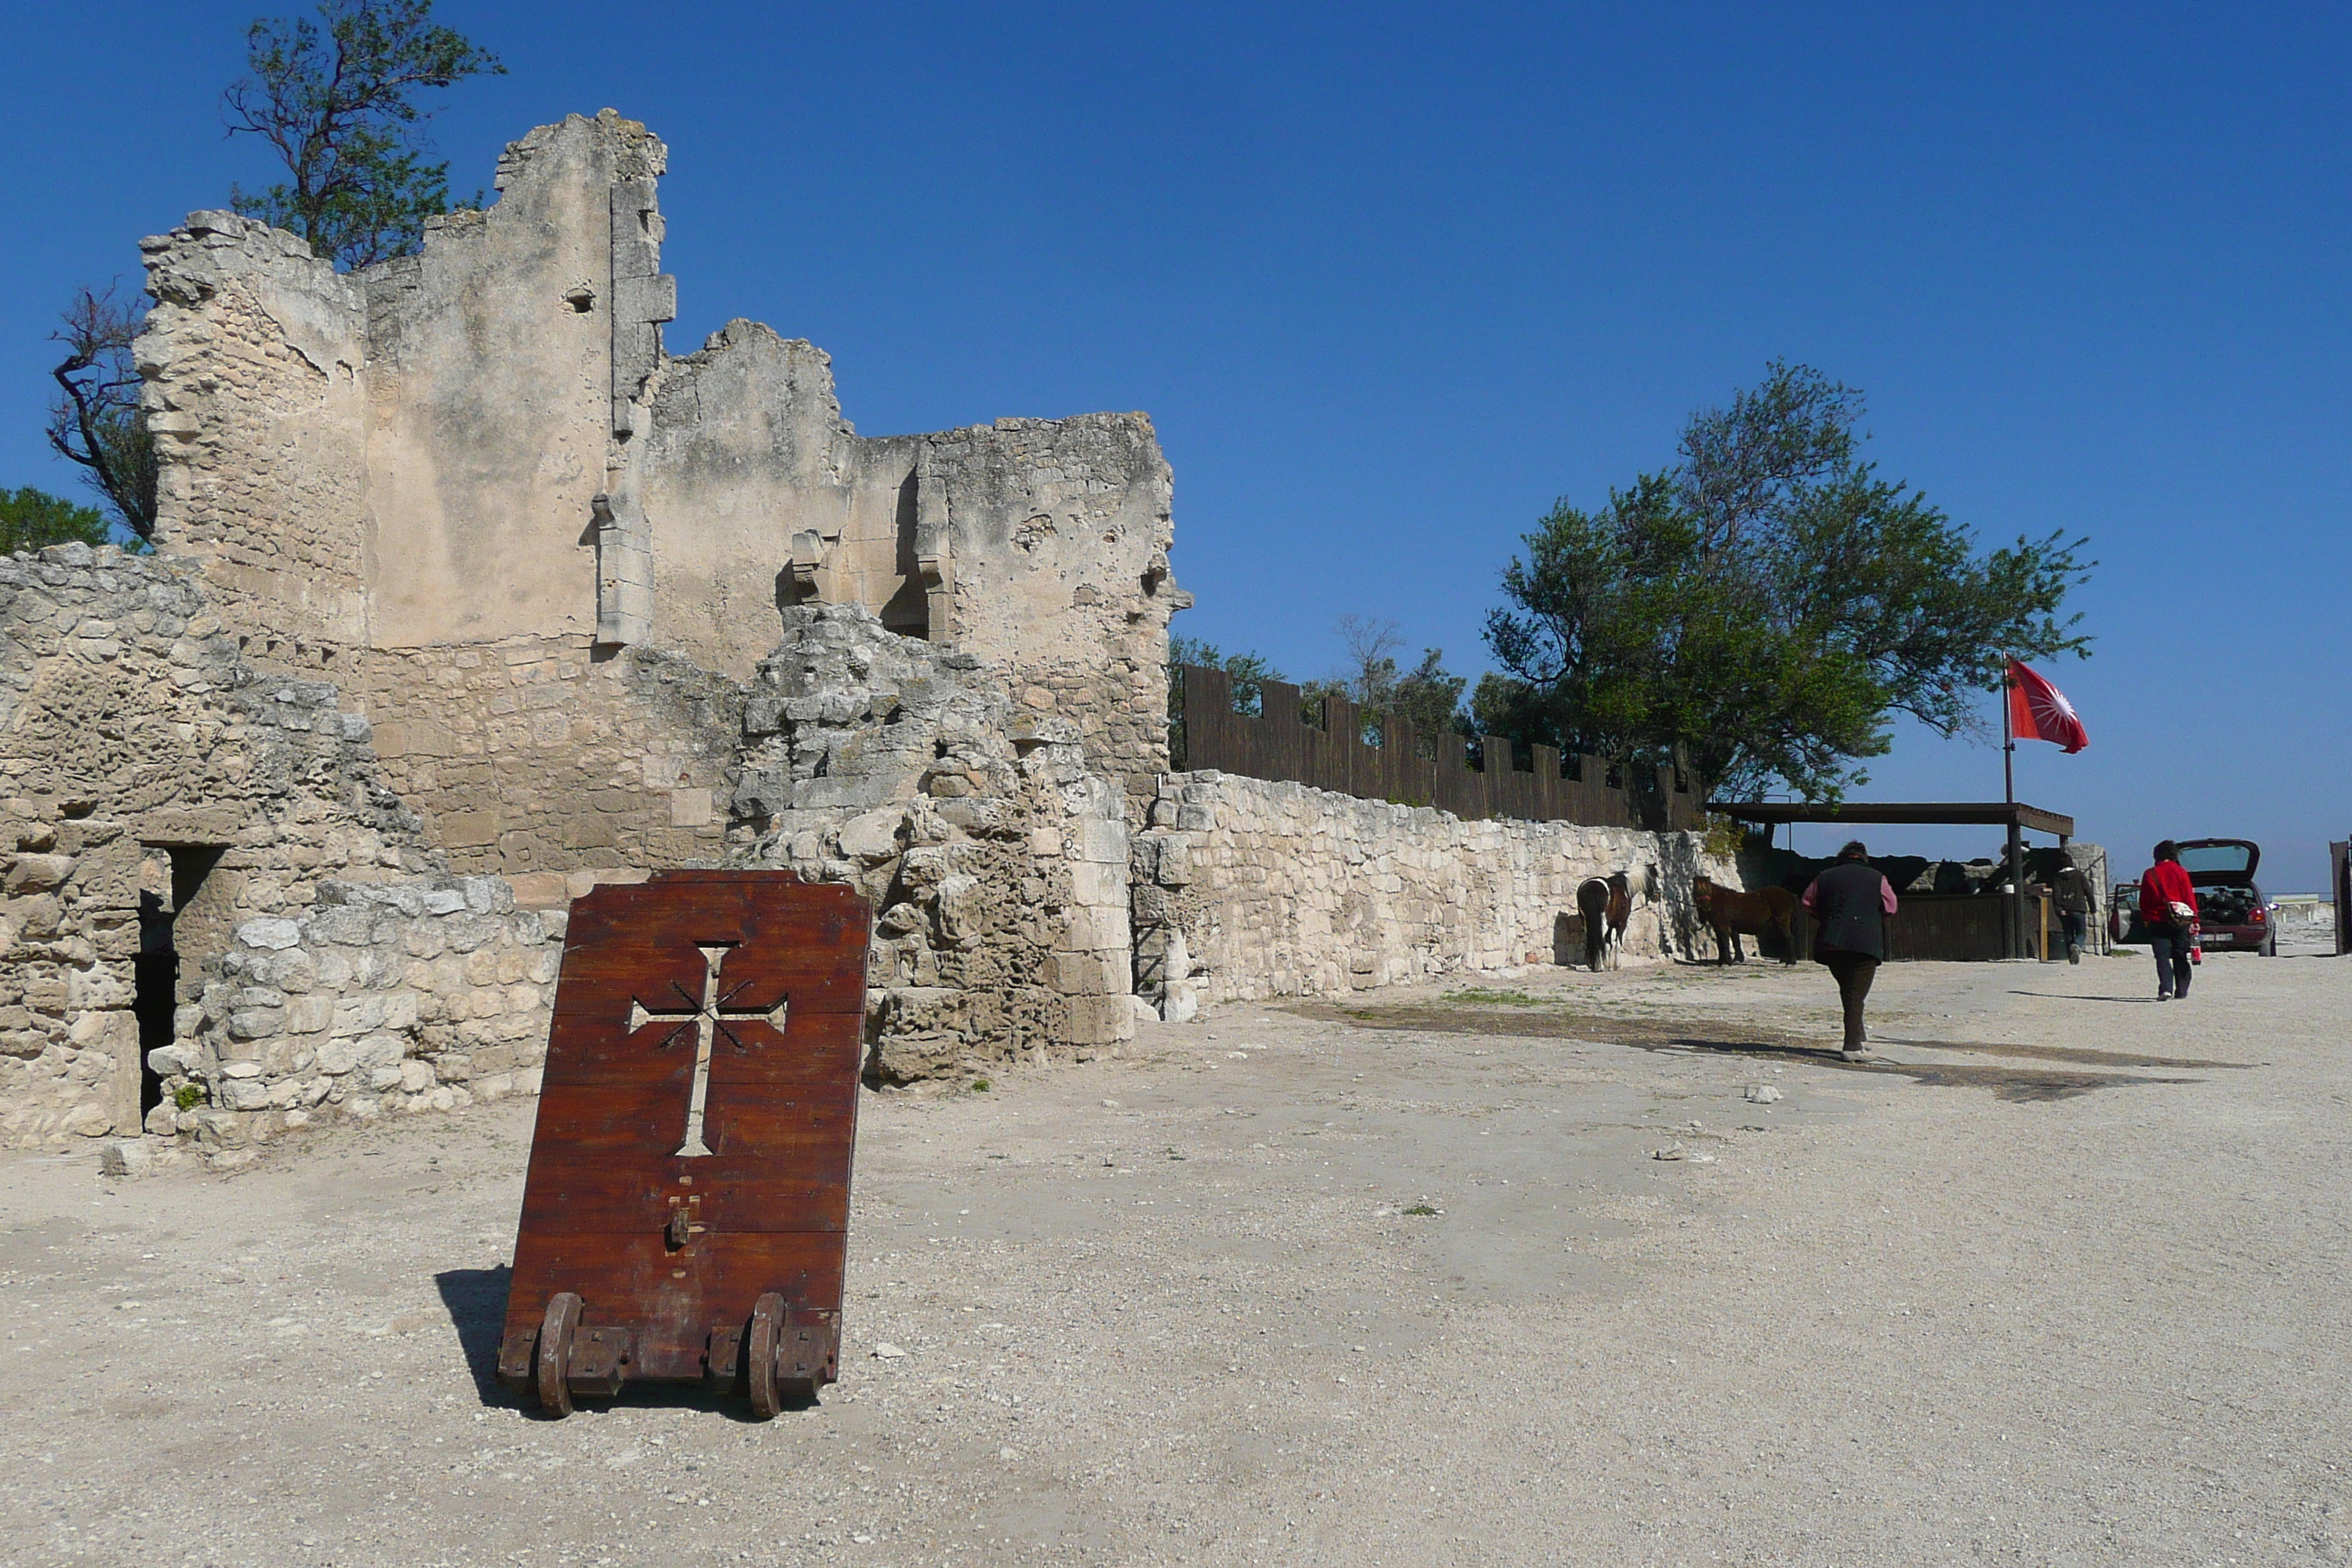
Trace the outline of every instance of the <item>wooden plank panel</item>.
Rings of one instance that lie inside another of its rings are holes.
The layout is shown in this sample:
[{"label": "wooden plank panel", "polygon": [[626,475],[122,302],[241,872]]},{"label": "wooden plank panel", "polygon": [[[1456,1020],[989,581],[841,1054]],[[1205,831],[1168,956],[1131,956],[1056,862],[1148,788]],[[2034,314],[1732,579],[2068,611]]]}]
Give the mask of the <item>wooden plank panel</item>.
[{"label": "wooden plank panel", "polygon": [[[836,1314],[862,1047],[862,991],[870,911],[850,889],[803,886],[784,872],[664,872],[644,885],[602,888],[574,903],[520,1224],[508,1327],[529,1331],[555,1292],[573,1289],[588,1303],[587,1324],[629,1327],[642,1350],[633,1376],[694,1376],[712,1323],[744,1320],[760,1292],[782,1290],[804,1307]],[[697,1096],[703,1109],[697,1147],[686,1146]],[[666,1237],[672,1213],[686,1214],[689,1229]],[[656,1016],[631,1029],[637,1007]],[[782,1005],[782,1029],[768,1020]]]},{"label": "wooden plank panel", "polygon": [[[849,1184],[803,1169],[756,1173],[723,1183],[687,1182],[651,1166],[629,1170],[604,1181],[578,1180],[548,1184],[526,1197],[521,1220],[526,1229],[566,1234],[664,1235],[674,1209],[682,1208],[709,1233],[845,1231]],[[698,1160],[673,1160],[668,1167],[690,1173]]]}]

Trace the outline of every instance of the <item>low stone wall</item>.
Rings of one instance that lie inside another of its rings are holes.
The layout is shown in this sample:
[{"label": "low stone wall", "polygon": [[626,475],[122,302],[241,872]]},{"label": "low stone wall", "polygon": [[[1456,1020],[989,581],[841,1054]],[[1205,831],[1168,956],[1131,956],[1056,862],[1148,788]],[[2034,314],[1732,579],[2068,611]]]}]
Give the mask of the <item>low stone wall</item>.
[{"label": "low stone wall", "polygon": [[567,916],[562,911],[516,910],[509,885],[495,878],[442,878],[390,883],[324,883],[310,909],[242,922],[196,1002],[181,1009],[172,1045],[149,1052],[149,1065],[163,1077],[163,1099],[146,1120],[151,1134],[189,1134],[210,1152],[235,1150],[304,1125],[394,1111],[444,1110],[538,1089]]},{"label": "low stone wall", "polygon": [[1698,836],[1516,820],[1465,821],[1436,810],[1362,800],[1293,784],[1202,772],[1165,775],[1149,828],[1135,839],[1132,895],[1139,994],[1157,1002],[1167,1019],[1188,1018],[1201,1003],[1283,995],[1322,995],[1565,960],[1557,946],[1582,879],[1648,868],[1660,894],[1636,900],[1623,952],[1633,963],[1693,950],[1689,888],[1697,872],[1737,883],[1733,867],[1705,856]]}]

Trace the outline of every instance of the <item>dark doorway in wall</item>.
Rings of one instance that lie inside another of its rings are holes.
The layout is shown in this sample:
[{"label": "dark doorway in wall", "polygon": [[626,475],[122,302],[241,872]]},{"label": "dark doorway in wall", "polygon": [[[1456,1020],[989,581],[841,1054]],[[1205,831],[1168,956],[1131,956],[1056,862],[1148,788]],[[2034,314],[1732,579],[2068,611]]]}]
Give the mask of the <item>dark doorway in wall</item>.
[{"label": "dark doorway in wall", "polygon": [[149,1054],[174,1042],[174,1014],[181,996],[180,917],[206,892],[206,879],[226,850],[218,846],[150,847],[142,869],[140,900],[140,947],[134,962],[134,1015],[139,1029],[141,1061],[140,1114],[142,1120],[162,1100],[162,1076],[148,1062]]}]

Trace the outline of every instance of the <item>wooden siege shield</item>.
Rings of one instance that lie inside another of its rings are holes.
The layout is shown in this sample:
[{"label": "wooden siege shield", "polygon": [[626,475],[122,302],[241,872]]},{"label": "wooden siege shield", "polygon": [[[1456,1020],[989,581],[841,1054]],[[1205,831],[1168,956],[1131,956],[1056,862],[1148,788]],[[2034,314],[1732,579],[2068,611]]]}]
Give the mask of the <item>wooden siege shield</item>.
[{"label": "wooden siege shield", "polygon": [[803,884],[788,871],[670,871],[638,885],[604,885],[572,903],[521,1211],[499,1371],[508,1386],[533,1392],[549,1414],[569,1414],[574,1394],[610,1396],[627,1380],[712,1380],[745,1390],[763,1417],[835,1381],[870,920],[868,905],[846,887]]}]

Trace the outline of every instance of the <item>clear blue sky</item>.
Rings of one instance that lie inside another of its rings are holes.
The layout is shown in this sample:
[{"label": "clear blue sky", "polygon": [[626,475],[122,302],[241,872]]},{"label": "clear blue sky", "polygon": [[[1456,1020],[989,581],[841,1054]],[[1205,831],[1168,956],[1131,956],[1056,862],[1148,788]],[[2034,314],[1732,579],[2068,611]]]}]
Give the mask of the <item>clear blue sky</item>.
[{"label": "clear blue sky", "polygon": [[[504,56],[512,75],[451,93],[435,131],[460,189],[487,184],[499,147],[536,123],[607,105],[649,122],[671,147],[667,264],[682,280],[674,351],[740,314],[831,350],[846,414],[870,435],[1103,408],[1149,410],[1177,472],[1178,577],[1200,600],[1178,627],[1311,676],[1337,666],[1336,616],[1383,616],[1473,673],[1499,568],[1556,496],[1588,502],[1669,455],[1683,417],[1788,356],[1866,391],[1874,457],[1990,540],[2062,528],[2089,533],[2102,567],[2080,601],[2096,654],[2050,668],[2091,727],[2091,751],[2021,750],[2020,794],[2074,816],[2130,871],[2159,835],[2258,837],[2277,890],[2320,886],[2324,840],[2352,829],[2352,442],[2351,22],[2343,7],[1286,6],[518,5],[445,0],[439,16]],[[0,310],[0,483],[71,487],[38,439],[51,315],[78,280],[139,277],[135,240],[271,174],[258,144],[222,140],[216,109],[256,5],[27,6],[0,68],[15,175]],[[1998,750],[1904,732],[1863,798],[1997,797]],[[1951,828],[1888,845],[1985,853],[1991,837]]]}]

